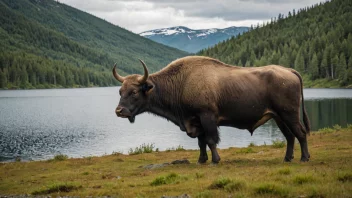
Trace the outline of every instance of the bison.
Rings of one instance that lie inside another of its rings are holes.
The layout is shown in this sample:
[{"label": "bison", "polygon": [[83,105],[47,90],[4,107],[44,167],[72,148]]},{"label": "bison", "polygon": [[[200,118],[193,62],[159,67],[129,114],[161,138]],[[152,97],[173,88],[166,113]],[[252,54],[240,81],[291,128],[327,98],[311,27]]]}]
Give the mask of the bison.
[{"label": "bison", "polygon": [[[149,75],[146,64],[141,60],[144,70],[144,75],[135,74],[122,77],[117,73],[115,64],[113,70],[113,75],[122,85],[119,91],[121,98],[115,112],[118,117],[127,118],[133,124],[136,115],[147,112],[163,117],[180,127],[180,131],[185,131],[191,138],[198,138],[200,153],[198,163],[204,163],[208,160],[206,146],[210,147],[213,163],[217,163],[221,160],[216,148],[220,140],[218,130],[218,126],[227,126],[242,129],[246,129],[252,134],[255,129],[273,118],[287,140],[287,147],[284,161],[292,161],[295,138],[299,141],[301,149],[301,161],[306,162],[310,158],[306,137],[310,130],[310,125],[304,105],[302,78],[298,72],[292,69],[276,65],[272,65],[260,67],[242,67],[232,66],[212,58],[200,56],[188,56],[174,61],[160,71]],[[300,119],[300,103],[302,105],[304,127],[302,125]]]}]

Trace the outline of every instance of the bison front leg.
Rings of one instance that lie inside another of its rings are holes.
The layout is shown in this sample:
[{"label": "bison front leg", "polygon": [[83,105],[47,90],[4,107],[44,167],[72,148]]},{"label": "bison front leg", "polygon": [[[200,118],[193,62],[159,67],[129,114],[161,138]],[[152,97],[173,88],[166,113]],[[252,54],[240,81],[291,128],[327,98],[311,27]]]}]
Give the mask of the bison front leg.
[{"label": "bison front leg", "polygon": [[198,144],[200,149],[200,153],[198,161],[198,163],[202,164],[206,163],[207,159],[208,161],[208,156],[206,150],[206,144],[207,146],[204,134],[203,134],[199,136],[198,137]]},{"label": "bison front leg", "polygon": [[219,142],[220,140],[217,126],[216,119],[214,115],[210,113],[205,113],[200,116],[200,118],[201,124],[204,131],[205,141],[208,145],[211,151],[212,155],[212,162],[216,164],[219,163],[220,159],[220,157],[217,151],[216,146]]}]

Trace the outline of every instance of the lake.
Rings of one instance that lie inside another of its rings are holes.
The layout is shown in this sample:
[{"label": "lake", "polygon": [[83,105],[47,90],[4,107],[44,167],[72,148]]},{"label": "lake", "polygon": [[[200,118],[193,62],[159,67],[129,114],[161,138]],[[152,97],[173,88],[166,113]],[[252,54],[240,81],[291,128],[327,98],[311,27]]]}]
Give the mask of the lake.
[{"label": "lake", "polygon": [[[98,156],[115,152],[128,153],[129,148],[134,148],[145,143],[154,143],[155,147],[162,151],[172,147],[182,146],[186,149],[198,149],[197,139],[190,138],[176,126],[162,118],[149,114],[138,115],[134,124],[130,124],[128,120],[119,118],[115,114],[115,109],[119,101],[118,87],[111,87],[107,88],[60,89],[40,90],[0,90],[0,161],[13,161],[17,156],[24,160],[43,160],[51,158],[58,154],[65,154],[71,157]],[[352,123],[352,89],[304,89],[304,95],[306,108],[311,121],[312,129],[316,130],[325,127],[331,127],[337,124],[343,126]],[[221,141],[218,148],[239,147],[245,147],[252,142],[258,145],[271,144],[274,139],[285,139],[274,122],[269,121],[254,132],[252,137],[248,131],[225,127],[220,128]]]}]

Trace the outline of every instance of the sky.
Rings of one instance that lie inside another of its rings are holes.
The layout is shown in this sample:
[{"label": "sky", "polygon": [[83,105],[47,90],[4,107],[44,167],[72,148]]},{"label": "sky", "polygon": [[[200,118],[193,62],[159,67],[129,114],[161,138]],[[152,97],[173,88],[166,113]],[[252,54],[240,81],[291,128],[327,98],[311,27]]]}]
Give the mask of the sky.
[{"label": "sky", "polygon": [[83,0],[60,0],[58,1],[84,11],[131,31],[135,33],[139,33],[150,30],[178,26],[185,26],[192,29],[224,28],[232,26],[249,26],[268,21],[273,17],[277,17],[279,13],[286,15],[290,11],[312,5],[326,0]]}]

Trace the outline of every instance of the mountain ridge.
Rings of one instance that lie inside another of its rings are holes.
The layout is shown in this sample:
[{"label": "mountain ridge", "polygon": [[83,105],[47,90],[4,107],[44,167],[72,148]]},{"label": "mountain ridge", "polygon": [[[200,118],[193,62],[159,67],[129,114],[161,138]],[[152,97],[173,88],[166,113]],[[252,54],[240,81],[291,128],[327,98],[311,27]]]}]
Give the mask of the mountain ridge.
[{"label": "mountain ridge", "polygon": [[242,26],[238,27],[234,26],[225,28],[221,28],[199,29],[195,30],[184,26],[175,26],[173,27],[156,29],[145,31],[138,34],[152,40],[163,44],[172,47],[189,52],[194,53],[206,48],[210,47],[220,42],[248,31],[249,28]]}]

